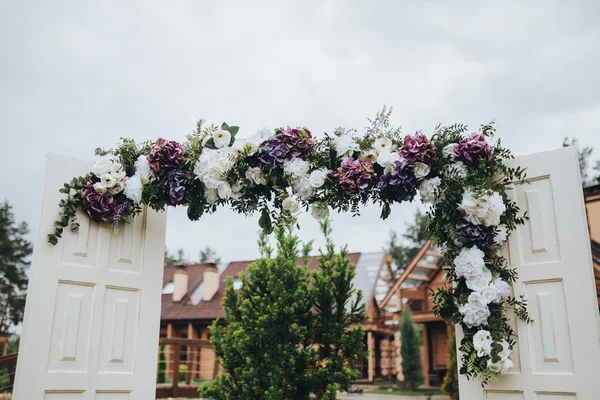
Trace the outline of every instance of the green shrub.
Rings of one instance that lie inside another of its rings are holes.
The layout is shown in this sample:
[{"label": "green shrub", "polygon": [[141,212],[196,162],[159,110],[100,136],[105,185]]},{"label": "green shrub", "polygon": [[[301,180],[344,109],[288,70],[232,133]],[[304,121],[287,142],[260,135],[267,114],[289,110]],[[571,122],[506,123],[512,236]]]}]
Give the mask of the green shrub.
[{"label": "green shrub", "polygon": [[188,368],[186,364],[180,364],[179,367],[179,372],[178,377],[179,381],[185,381],[187,376]]},{"label": "green shrub", "polygon": [[448,369],[443,381],[442,390],[444,393],[451,397],[452,400],[459,400],[459,394],[458,373],[457,362],[456,343],[455,328],[454,324],[448,324],[448,342],[449,360]]},{"label": "green shrub", "polygon": [[400,326],[401,341],[402,370],[405,381],[412,390],[417,389],[423,382],[422,367],[420,355],[421,337],[419,329],[415,327],[412,321],[412,314],[408,306],[403,308]]},{"label": "green shrub", "polygon": [[165,374],[167,365],[166,364],[165,351],[165,347],[166,346],[162,345],[160,346],[159,361],[158,365],[157,382],[158,384],[162,384],[166,383],[166,376]]}]

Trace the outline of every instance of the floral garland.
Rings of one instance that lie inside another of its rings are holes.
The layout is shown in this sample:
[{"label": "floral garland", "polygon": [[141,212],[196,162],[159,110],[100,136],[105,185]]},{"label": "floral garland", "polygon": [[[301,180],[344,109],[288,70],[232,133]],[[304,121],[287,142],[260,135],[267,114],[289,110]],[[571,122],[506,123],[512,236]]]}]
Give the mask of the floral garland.
[{"label": "floral garland", "polygon": [[462,373],[469,378],[479,378],[484,385],[493,377],[504,373],[512,366],[511,351],[515,343],[515,333],[508,323],[506,312],[510,307],[520,319],[530,322],[524,299],[511,296],[510,286],[516,279],[516,273],[498,251],[516,225],[524,222],[516,205],[507,195],[511,182],[524,180],[523,169],[508,167],[505,161],[512,158],[510,151],[502,147],[500,141],[493,145],[488,143],[495,131],[493,124],[482,126],[479,132],[468,135],[466,125],[437,126],[431,140],[419,132],[404,137],[389,125],[390,110],[383,108],[359,136],[356,131],[339,128],[322,139],[315,139],[307,128],[264,129],[249,137],[237,138],[239,127],[227,125],[204,127],[204,120],[199,121],[195,132],[183,143],[163,139],[139,144],[125,138],[115,150],[96,149],[101,159],[95,162],[90,173],[66,183],[61,190],[67,197],[60,202],[62,211],[48,240],[55,245],[66,227],[77,229],[76,211],[80,209],[96,222],[112,224],[115,229],[142,211],[143,204],[160,211],[167,206],[186,205],[189,218],[194,221],[226,204],[243,215],[260,211],[259,225],[268,232],[278,220],[294,216],[303,208],[319,219],[327,218],[331,210],[359,212],[359,207],[370,202],[381,205],[381,218],[387,218],[393,202],[412,201],[418,192],[423,203],[430,205],[428,230],[431,240],[441,248],[449,264],[445,268],[450,286],[433,294],[436,315],[461,325],[465,335],[460,347],[462,354]]}]

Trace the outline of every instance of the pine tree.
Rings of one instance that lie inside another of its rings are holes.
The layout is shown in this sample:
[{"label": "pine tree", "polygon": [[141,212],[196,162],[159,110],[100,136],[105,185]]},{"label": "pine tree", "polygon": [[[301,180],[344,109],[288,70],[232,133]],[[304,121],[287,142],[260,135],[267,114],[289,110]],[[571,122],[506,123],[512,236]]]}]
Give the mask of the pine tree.
[{"label": "pine tree", "polygon": [[451,397],[452,400],[459,400],[458,372],[457,363],[456,340],[454,324],[448,324],[448,342],[449,360],[448,369],[443,381],[442,390],[444,393]]},{"label": "pine tree", "polygon": [[412,390],[417,389],[423,382],[422,367],[420,353],[421,340],[419,338],[419,334],[412,321],[412,314],[409,307],[404,307],[402,311],[401,324],[400,322],[401,345],[402,369],[405,381]]},{"label": "pine tree", "polygon": [[30,263],[29,258],[32,252],[32,244],[25,237],[29,231],[25,221],[19,224],[15,222],[11,206],[6,201],[0,205],[0,334],[7,334],[10,327],[18,324],[22,321],[25,303],[25,291],[27,287],[27,281],[26,270]]},{"label": "pine tree", "polygon": [[[223,327],[215,321],[211,328],[211,339],[225,373],[200,389],[201,397],[220,400],[286,400],[335,399],[338,391],[351,391],[351,385],[358,376],[355,361],[363,348],[363,331],[355,325],[363,320],[362,295],[353,288],[354,266],[347,261],[345,247],[338,256],[328,238],[326,250],[319,259],[320,269],[310,274],[306,270],[311,244],[302,245],[292,231],[291,225],[276,228],[277,256],[273,257],[264,234],[258,242],[262,257],[249,267],[247,275],[241,274],[242,287],[234,290],[232,279],[228,280],[223,304],[228,325]],[[328,236],[330,226],[325,222],[323,229]],[[300,255],[304,263],[298,267],[297,260]]]}]

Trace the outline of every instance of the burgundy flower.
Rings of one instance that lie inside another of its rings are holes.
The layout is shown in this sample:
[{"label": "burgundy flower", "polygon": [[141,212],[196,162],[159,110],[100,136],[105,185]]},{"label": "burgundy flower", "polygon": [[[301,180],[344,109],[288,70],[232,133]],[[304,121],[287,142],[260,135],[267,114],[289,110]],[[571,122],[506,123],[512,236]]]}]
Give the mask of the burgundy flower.
[{"label": "burgundy flower", "polygon": [[339,184],[344,192],[349,194],[364,193],[375,180],[376,176],[372,162],[366,161],[356,160],[352,158],[348,158],[342,162],[337,171],[332,173],[333,176],[338,179]]},{"label": "burgundy flower", "polygon": [[279,128],[276,132],[276,136],[279,136],[284,144],[289,148],[289,158],[301,157],[306,158],[314,148],[314,145],[311,133],[307,128],[292,128],[289,127],[285,128]]},{"label": "burgundy flower", "polygon": [[160,137],[151,148],[147,158],[152,169],[157,174],[167,170],[172,170],[180,165],[184,155],[184,149],[182,145],[175,141],[168,141]]},{"label": "burgundy flower", "polygon": [[414,174],[415,164],[407,162],[403,163],[397,162],[396,167],[393,171],[383,175],[377,185],[377,187],[380,191],[380,195],[381,199],[393,202],[412,201],[417,192],[420,181]]},{"label": "burgundy flower", "polygon": [[436,161],[436,150],[434,145],[424,134],[417,133],[413,136],[407,135],[404,139],[403,145],[400,150],[400,155],[407,161],[412,163],[419,162],[431,165]]},{"label": "burgundy flower", "polygon": [[453,149],[456,160],[462,161],[468,164],[475,164],[481,162],[479,161],[491,160],[493,153],[493,145],[488,144],[484,136],[480,134],[474,133],[469,137],[463,138],[459,142]]},{"label": "burgundy flower", "polygon": [[465,237],[468,246],[476,246],[480,249],[484,249],[488,247],[491,242],[492,238],[492,230],[490,227],[486,227],[482,225],[476,225],[469,222],[463,219],[456,226],[459,232]]},{"label": "burgundy flower", "polygon": [[119,206],[112,196],[108,193],[100,194],[95,191],[93,184],[90,183],[81,190],[82,204],[82,209],[90,218],[96,222],[112,222],[119,207]]}]

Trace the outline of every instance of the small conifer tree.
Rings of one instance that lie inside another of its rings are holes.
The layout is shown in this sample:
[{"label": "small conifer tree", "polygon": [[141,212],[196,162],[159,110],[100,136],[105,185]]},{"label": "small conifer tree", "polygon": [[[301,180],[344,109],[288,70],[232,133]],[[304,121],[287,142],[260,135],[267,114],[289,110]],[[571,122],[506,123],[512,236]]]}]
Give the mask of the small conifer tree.
[{"label": "small conifer tree", "polygon": [[455,328],[454,324],[448,324],[448,342],[449,360],[448,369],[443,381],[442,390],[444,393],[451,397],[452,400],[459,400],[458,370],[457,365],[456,339],[455,332]]},{"label": "small conifer tree", "polygon": [[159,355],[158,371],[157,376],[157,383],[160,384],[166,383],[166,376],[165,374],[166,368],[165,347],[166,346],[162,345],[160,346]]},{"label": "small conifer tree", "polygon": [[401,324],[400,322],[401,344],[402,370],[405,381],[412,390],[417,389],[423,382],[422,367],[420,355],[420,351],[421,341],[417,330],[412,321],[412,314],[409,307],[404,307],[402,311]]}]

